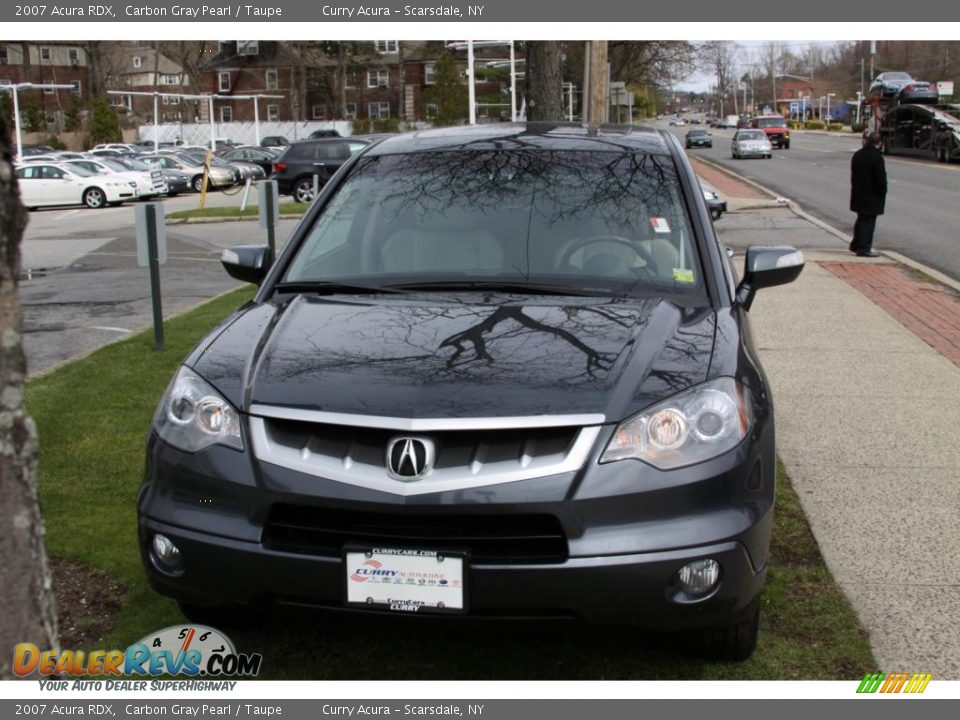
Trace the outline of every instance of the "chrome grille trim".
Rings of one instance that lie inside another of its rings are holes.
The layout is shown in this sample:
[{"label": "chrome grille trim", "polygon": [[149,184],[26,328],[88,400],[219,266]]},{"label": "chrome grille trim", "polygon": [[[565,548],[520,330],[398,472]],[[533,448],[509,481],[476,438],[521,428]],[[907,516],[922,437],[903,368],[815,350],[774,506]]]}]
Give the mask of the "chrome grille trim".
[{"label": "chrome grille trim", "polygon": [[251,415],[249,422],[252,450],[259,461],[288,469],[346,484],[401,496],[409,496],[469,489],[519,481],[577,471],[582,467],[597,440],[601,429],[598,425],[580,428],[574,440],[565,452],[533,458],[525,452],[514,460],[483,463],[481,458],[475,458],[469,466],[437,468],[424,478],[413,482],[402,482],[389,477],[384,467],[353,461],[348,450],[343,458],[311,452],[309,440],[302,448],[289,447],[278,443],[271,437],[267,419]]},{"label": "chrome grille trim", "polygon": [[530,428],[569,427],[581,427],[604,424],[607,418],[602,414],[582,414],[467,418],[404,418],[340,413],[254,404],[249,409],[249,414],[254,416],[323,424],[383,429],[410,432],[451,431],[460,430],[504,430]]}]

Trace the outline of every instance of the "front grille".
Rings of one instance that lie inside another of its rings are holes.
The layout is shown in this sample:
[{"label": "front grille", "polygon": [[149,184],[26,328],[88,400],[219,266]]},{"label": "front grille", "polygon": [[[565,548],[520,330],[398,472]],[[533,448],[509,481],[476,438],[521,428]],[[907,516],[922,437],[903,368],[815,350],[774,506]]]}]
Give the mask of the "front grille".
[{"label": "front grille", "polygon": [[487,564],[548,563],[563,562],[567,557],[567,540],[558,519],[547,514],[472,514],[408,512],[388,513],[276,504],[272,507],[264,527],[264,544],[274,549],[334,557],[340,557],[345,546],[400,548],[405,547],[468,552],[471,562]]},{"label": "front grille", "polygon": [[[599,433],[599,426],[534,427],[468,430],[443,430],[409,433],[385,429],[251,416],[249,420],[254,454],[260,461],[318,477],[390,493],[407,495],[449,491],[575,472],[581,468]],[[388,472],[386,452],[392,441],[410,435],[436,447],[434,467],[414,482],[405,482]]]}]

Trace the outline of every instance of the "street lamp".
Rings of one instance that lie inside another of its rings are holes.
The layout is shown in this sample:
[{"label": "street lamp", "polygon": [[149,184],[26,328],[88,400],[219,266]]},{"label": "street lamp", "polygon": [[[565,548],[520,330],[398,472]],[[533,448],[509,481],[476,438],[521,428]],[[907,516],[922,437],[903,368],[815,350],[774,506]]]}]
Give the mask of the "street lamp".
[{"label": "street lamp", "polygon": [[0,85],[0,90],[11,92],[13,100],[13,105],[17,151],[18,158],[22,158],[22,147],[21,128],[18,95],[18,91],[22,89],[76,89],[75,85],[49,84],[36,84],[28,82],[22,83]]}]

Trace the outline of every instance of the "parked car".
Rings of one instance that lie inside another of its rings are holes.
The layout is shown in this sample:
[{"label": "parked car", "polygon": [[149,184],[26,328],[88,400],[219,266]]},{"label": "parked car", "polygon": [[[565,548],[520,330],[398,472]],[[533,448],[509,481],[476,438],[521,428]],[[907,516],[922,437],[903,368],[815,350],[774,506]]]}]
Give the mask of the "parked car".
[{"label": "parked car", "polygon": [[326,187],[272,266],[268,246],[233,246],[221,258],[231,276],[261,285],[255,296],[199,344],[180,367],[160,403],[148,438],[146,471],[138,499],[140,553],[152,588],[177,600],[188,617],[214,625],[241,606],[296,606],[369,614],[558,618],[636,625],[657,630],[702,630],[707,655],[743,660],[754,649],[772,525],[776,463],[772,398],[746,323],[756,290],[792,281],[803,268],[803,255],[790,247],[750,248],[740,285],[713,228],[691,164],[670,132],[610,126],[588,135],[581,126],[493,124],[423,131],[389,138],[354,157]]},{"label": "parked car", "polygon": [[320,129],[312,132],[308,135],[308,139],[337,138],[341,137],[340,133],[334,129]]},{"label": "parked car", "polygon": [[171,169],[160,167],[156,165],[151,166],[136,158],[120,158],[114,161],[131,170],[144,171],[152,173],[160,172],[167,188],[166,194],[171,197],[187,191],[191,190],[190,177],[185,173]]},{"label": "parked car", "polygon": [[928,82],[915,80],[903,86],[898,95],[899,103],[924,104],[936,104],[939,100],[939,94],[937,86]]},{"label": "parked car", "polygon": [[762,130],[766,134],[767,138],[774,147],[785,149],[789,149],[790,145],[790,131],[785,119],[781,116],[777,115],[767,115],[752,118],[749,122],[749,127]]},{"label": "parked car", "polygon": [[772,157],[772,145],[767,136],[761,129],[742,129],[737,130],[731,144],[732,158],[737,159],[751,157],[760,157],[768,159]]},{"label": "parked car", "polygon": [[703,194],[712,219],[719,220],[723,213],[727,211],[727,203],[715,192],[710,190],[704,189]]},{"label": "parked car", "polygon": [[159,196],[167,193],[168,188],[159,169],[132,170],[121,163],[107,158],[89,158],[78,160],[71,160],[64,164],[70,167],[80,167],[92,173],[99,175],[115,175],[134,184],[138,198],[146,198]]},{"label": "parked car", "polygon": [[713,147],[713,142],[711,134],[706,129],[692,129],[685,135],[685,145],[686,149],[690,149],[694,147]]},{"label": "parked car", "polygon": [[[144,156],[139,159],[150,165],[156,165],[163,169],[169,169],[187,174],[190,178],[190,185],[194,191],[201,192],[203,185],[204,163],[187,154],[157,154]],[[236,168],[211,165],[207,186],[215,188],[229,187],[240,182],[240,172]]]},{"label": "parked car", "polygon": [[724,126],[727,128],[737,128],[740,119],[738,115],[727,115],[724,122]]},{"label": "parked car", "polygon": [[885,72],[878,75],[871,85],[868,91],[868,95],[878,95],[885,98],[898,96],[903,87],[914,82],[913,76],[905,72]]},{"label": "parked car", "polygon": [[279,193],[292,195],[297,202],[305,203],[314,200],[314,175],[318,186],[322,187],[341,165],[355,153],[367,146],[367,141],[350,138],[326,138],[292,143],[274,165],[274,171],[270,178],[277,181]]},{"label": "parked car", "polygon": [[260,147],[287,147],[290,143],[286,137],[277,135],[263,137],[260,142]]},{"label": "parked car", "polygon": [[672,126],[681,127],[685,125],[684,119],[676,117],[670,120],[669,125]]},{"label": "parked car", "polygon": [[113,175],[97,175],[83,168],[60,163],[39,162],[19,165],[16,169],[22,204],[29,209],[48,206],[84,205],[90,208],[100,208],[110,205],[116,205],[136,197],[135,182]]},{"label": "parked car", "polygon": [[273,165],[278,157],[264,149],[254,146],[242,146],[232,149],[220,156],[223,159],[228,162],[238,161],[255,164],[261,167],[268,176],[273,170]]}]

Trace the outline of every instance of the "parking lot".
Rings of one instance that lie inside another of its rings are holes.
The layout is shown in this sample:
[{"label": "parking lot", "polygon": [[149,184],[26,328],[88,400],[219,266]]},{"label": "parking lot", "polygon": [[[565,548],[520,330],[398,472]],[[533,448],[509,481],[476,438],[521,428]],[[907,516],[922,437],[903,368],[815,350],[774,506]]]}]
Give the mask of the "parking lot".
[{"label": "parking lot", "polygon": [[[95,210],[61,208],[32,211],[22,245],[22,276],[20,291],[24,309],[24,336],[30,374],[36,374],[153,323],[148,270],[137,266],[135,222],[133,204]],[[168,261],[160,270],[165,318],[242,284],[225,274],[218,259],[223,248],[233,244],[265,242],[264,232],[256,221],[227,223],[171,225],[167,227]],[[199,195],[189,194],[162,201],[167,213],[198,207]],[[239,196],[209,193],[207,207],[239,204]],[[285,240],[296,221],[281,220],[276,237]]]}]

